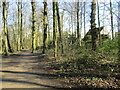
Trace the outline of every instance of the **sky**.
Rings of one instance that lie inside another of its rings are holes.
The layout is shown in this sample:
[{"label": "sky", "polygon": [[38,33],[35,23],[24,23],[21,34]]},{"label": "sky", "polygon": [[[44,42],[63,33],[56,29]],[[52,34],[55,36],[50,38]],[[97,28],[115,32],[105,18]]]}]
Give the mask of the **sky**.
[{"label": "sky", "polygon": [[[91,2],[93,0],[58,0],[60,2],[79,2],[77,1],[81,2],[83,1],[87,2]],[[98,0],[100,2],[105,2],[109,3],[110,0]],[[6,1],[10,2],[13,1],[11,2],[21,1],[19,0],[7,0]],[[43,0],[42,0],[34,0],[32,1],[43,2]],[[31,0],[21,0],[24,2],[29,2]],[[111,0],[112,2],[116,2],[120,1],[120,0]],[[46,0],[49,2],[56,1],[56,0]],[[1,1],[5,1],[5,0],[1,0]],[[96,1],[97,1],[97,0],[96,0]]]},{"label": "sky", "polygon": [[[98,0],[100,4],[100,16],[101,26],[103,26],[103,19],[105,19],[105,23],[104,24],[110,33],[111,35],[110,19],[109,4],[109,0],[102,0]],[[12,25],[16,19],[16,23],[17,21],[17,6],[16,1],[18,0],[7,0],[9,3],[8,21],[8,25]],[[24,18],[25,16],[26,20],[25,18],[26,26],[29,26],[31,23],[29,19],[29,18],[31,15],[31,7],[30,0],[23,0],[24,4],[23,5]],[[85,0],[87,2],[86,7],[86,30],[87,32],[90,28],[90,18],[91,6],[90,8],[91,4],[91,0]],[[117,28],[117,19],[116,15],[118,15],[118,10],[116,1],[117,2],[120,0],[112,0],[113,6],[113,12],[116,14],[113,14],[114,20],[113,18],[114,22],[114,29],[116,33],[118,29]],[[70,17],[68,12],[66,11],[65,10],[64,21],[64,30],[68,30],[69,29],[68,25],[69,27],[68,22]],[[61,2],[59,4],[60,12],[62,12],[61,8],[64,8],[63,4],[62,6],[63,1],[67,3],[71,3],[72,6],[74,1],[75,2],[78,0],[57,0]],[[37,7],[36,7],[39,11],[39,8],[43,8],[43,0],[36,0],[37,4]],[[2,10],[0,7],[0,25],[1,23],[0,28],[4,27],[3,26],[2,19]],[[49,12],[50,14],[50,18],[52,18],[52,13],[52,8],[51,4],[48,4],[48,8],[51,9]],[[104,6],[104,1],[105,1],[106,8],[105,6],[105,12],[103,12]],[[83,33],[84,33],[84,29],[82,27],[82,37],[84,36]],[[53,0],[48,0],[50,1],[46,0],[49,2],[47,3],[51,3],[52,1]],[[96,23],[98,22],[97,19],[97,13],[96,16]],[[16,15],[14,15],[14,20],[13,18],[13,14],[16,13]],[[67,10],[71,9],[67,6],[65,7],[69,9]],[[1,2],[2,0],[0,1],[0,5],[2,4]],[[50,27],[52,27],[52,25],[51,23]],[[79,1],[83,1],[84,0],[79,0]],[[74,14],[73,17],[76,17]],[[52,19],[51,20],[50,22],[52,23]],[[74,31],[77,29],[74,27],[75,28]],[[103,16],[104,13],[104,18]],[[80,21],[81,23],[81,20]],[[83,23],[83,20],[82,21]]]}]

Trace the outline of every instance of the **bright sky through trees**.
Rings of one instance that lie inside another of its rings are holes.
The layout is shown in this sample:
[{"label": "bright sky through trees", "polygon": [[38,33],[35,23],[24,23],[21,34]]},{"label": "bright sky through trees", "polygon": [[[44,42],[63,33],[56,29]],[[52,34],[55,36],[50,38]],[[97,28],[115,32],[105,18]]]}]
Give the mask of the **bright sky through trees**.
[{"label": "bright sky through trees", "polygon": [[[103,26],[103,21],[105,22],[104,24],[108,31],[109,31],[109,32],[111,36],[111,31],[110,24],[109,19],[110,21],[109,0],[98,0],[100,4],[99,3],[100,7],[100,16],[101,26]],[[69,19],[70,19],[70,12],[68,11],[75,11],[75,9],[71,7],[70,6],[74,4],[79,0],[77,0],[58,0],[60,5],[59,4],[60,9],[60,13],[62,13],[63,9],[66,9],[64,17],[64,31],[68,30],[69,29],[68,25],[69,27],[68,23],[71,23]],[[17,20],[17,6],[16,0],[7,0],[9,3],[8,18],[8,23],[9,27],[16,22],[14,21],[13,17],[16,18],[15,20]],[[25,18],[24,22],[26,22],[26,26],[28,26],[29,27],[31,23],[30,21],[31,13],[30,1],[28,0],[23,0],[23,9],[24,7],[23,12],[24,12],[23,17]],[[120,0],[112,0],[113,8],[113,15],[114,32],[117,32],[118,31],[117,24],[118,26],[117,22],[117,18],[116,15],[118,15],[118,3],[116,3]],[[90,20],[91,4],[91,0],[85,0],[86,4],[86,30],[87,32],[90,28]],[[43,0],[35,0],[37,3],[37,7],[36,7],[38,11],[41,8],[43,8]],[[52,16],[52,11],[51,6],[52,8],[51,4],[52,0],[48,0],[48,4],[49,12],[50,14],[48,18],[50,19]],[[3,26],[2,19],[2,8],[0,8],[0,22],[1,26],[0,24],[0,30]],[[76,17],[73,12],[73,16],[74,20],[76,20]],[[104,13],[103,9],[104,11],[104,2],[105,4],[105,13]],[[83,34],[84,32],[82,27],[82,29],[82,36],[83,38]],[[97,14],[96,17],[96,23],[98,22],[97,19]],[[76,31],[76,27],[74,27],[74,31]],[[82,2],[84,0],[80,0],[78,1]],[[1,1],[0,3],[0,7],[2,5]],[[14,13],[16,13],[16,15],[11,15]],[[66,6],[64,2],[68,2],[66,4]],[[52,23],[52,20],[49,21]],[[75,22],[77,21],[73,21]],[[83,20],[82,21],[83,23]],[[52,25],[51,26],[52,28]]]}]

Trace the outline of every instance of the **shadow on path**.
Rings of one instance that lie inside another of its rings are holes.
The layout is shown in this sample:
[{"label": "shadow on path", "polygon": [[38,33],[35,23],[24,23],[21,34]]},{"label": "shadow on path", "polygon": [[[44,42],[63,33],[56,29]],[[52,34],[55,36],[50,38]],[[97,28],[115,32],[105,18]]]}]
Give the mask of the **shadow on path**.
[{"label": "shadow on path", "polygon": [[57,78],[58,76],[59,75],[51,74],[39,73],[26,72],[13,71],[7,71],[3,70],[2,72],[0,69],[0,72],[9,73],[22,74],[28,74],[41,76],[52,77],[53,77]]},{"label": "shadow on path", "polygon": [[[23,74],[28,74],[42,76],[47,77],[58,78],[66,76],[71,77],[76,76],[74,77],[78,76],[85,77],[89,77],[93,78],[91,77],[103,78],[107,78],[109,76],[105,75],[99,75],[95,74],[97,75],[93,74],[79,74],[81,73],[77,74],[79,73],[73,74],[63,74],[65,73],[59,74],[50,74],[40,73],[26,72],[12,71],[7,71],[3,70],[2,72],[0,69],[0,72],[9,73]],[[111,76],[116,78],[119,79],[118,77],[120,76],[115,75],[113,76]]]},{"label": "shadow on path", "polygon": [[[19,83],[25,84],[37,85],[38,86],[52,88],[58,88],[62,87],[63,83],[62,83],[56,79],[60,78],[59,77],[59,75],[55,74],[48,73],[48,71],[43,67],[46,67],[46,62],[49,61],[49,57],[48,59],[47,55],[40,53],[30,53],[30,50],[23,50],[20,52],[11,54],[10,56],[2,56],[3,60],[2,63],[3,67],[2,65],[2,70],[0,70],[0,74],[4,74],[3,75],[2,81],[5,82],[3,86],[6,85],[5,87],[9,87],[9,85],[10,81],[11,83],[13,82],[15,83],[13,84],[18,83],[16,86],[19,87]],[[23,80],[20,79],[22,78]],[[8,81],[9,83],[7,83]]]},{"label": "shadow on path", "polygon": [[43,54],[41,53],[30,53],[28,54],[12,54],[8,56],[1,55],[3,59],[4,58],[8,58],[13,56],[13,57],[17,56],[15,57],[20,56],[18,57],[27,56],[38,56]]},{"label": "shadow on path", "polygon": [[12,82],[19,83],[28,84],[40,86],[51,88],[59,89],[57,87],[53,86],[45,85],[32,82],[24,81],[19,80],[7,79],[2,79],[3,82]]}]

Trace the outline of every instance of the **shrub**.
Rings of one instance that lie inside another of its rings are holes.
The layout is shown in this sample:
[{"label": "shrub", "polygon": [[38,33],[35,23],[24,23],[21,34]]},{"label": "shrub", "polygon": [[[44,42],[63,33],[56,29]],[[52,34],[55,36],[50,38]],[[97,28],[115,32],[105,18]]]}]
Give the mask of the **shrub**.
[{"label": "shrub", "polygon": [[105,41],[101,47],[100,46],[99,50],[118,50],[119,46],[118,43],[118,39],[114,39],[116,40],[109,40]]}]

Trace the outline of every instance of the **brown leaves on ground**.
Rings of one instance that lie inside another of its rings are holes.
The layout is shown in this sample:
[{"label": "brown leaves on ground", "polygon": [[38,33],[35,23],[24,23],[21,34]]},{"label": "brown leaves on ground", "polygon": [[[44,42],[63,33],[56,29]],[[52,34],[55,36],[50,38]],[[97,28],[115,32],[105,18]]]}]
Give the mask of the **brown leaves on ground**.
[{"label": "brown leaves on ground", "polygon": [[85,78],[81,77],[68,77],[70,78],[66,78],[65,82],[70,84],[68,87],[74,88],[72,87],[76,88],[74,87],[82,87],[97,88],[120,88],[120,83],[118,79],[112,78],[107,78],[105,79],[101,78],[97,78],[93,77],[91,78],[83,77]]},{"label": "brown leaves on ground", "polygon": [[[52,61],[48,62],[50,64],[47,64],[49,69],[51,69],[53,73],[58,74],[60,76],[59,79],[61,81],[67,84],[65,84],[65,87],[70,88],[79,88],[83,87],[88,88],[86,87],[91,88],[120,88],[120,77],[119,79],[120,74],[119,73],[120,69],[118,68],[114,68],[109,70],[101,68],[96,68],[98,67],[92,68],[85,68],[75,71],[71,71],[63,68],[63,70],[57,68],[57,69],[54,67],[60,67],[62,60],[50,60]],[[48,57],[50,57],[49,55]]]}]

